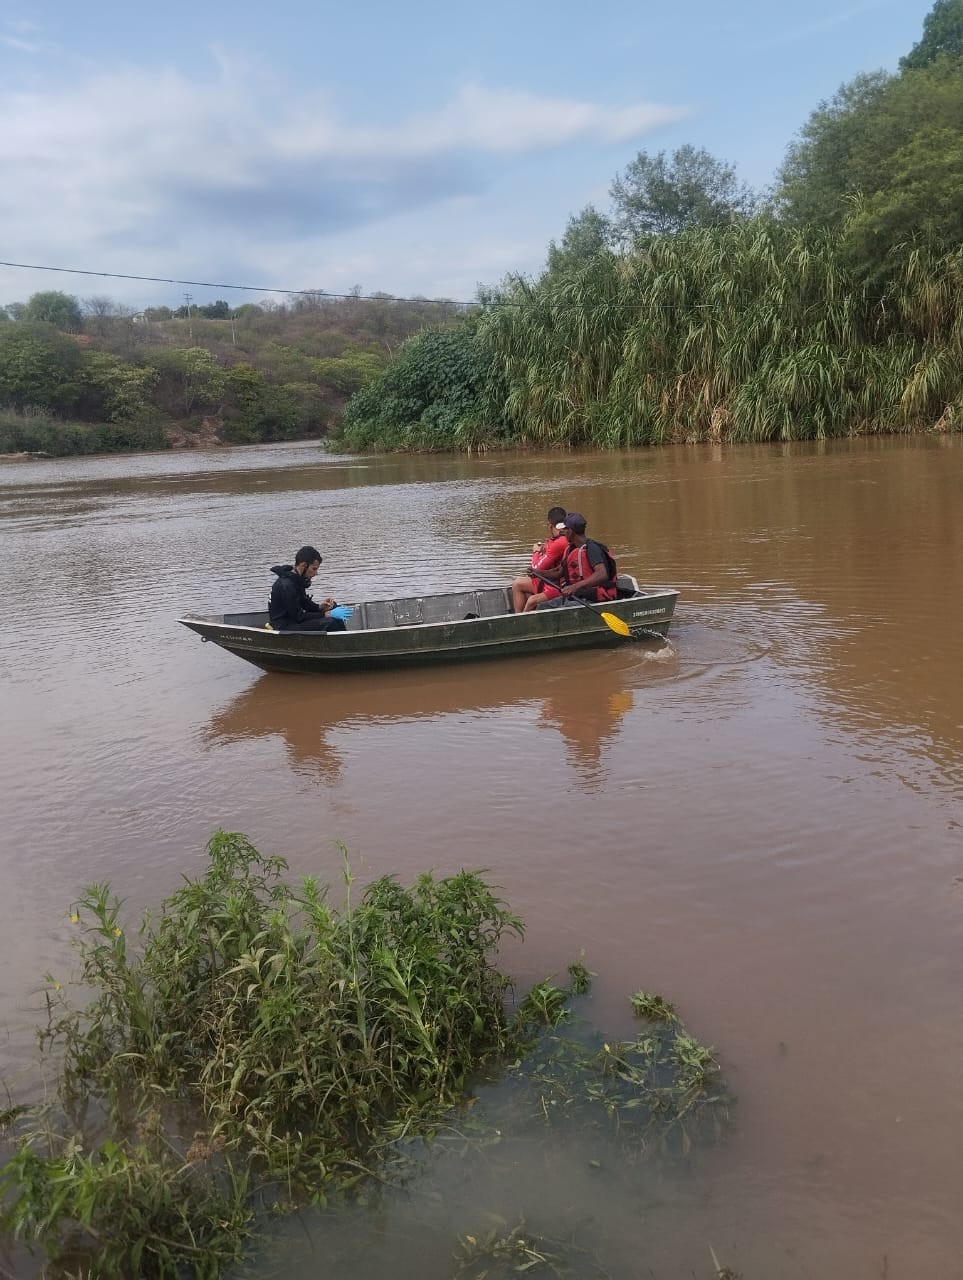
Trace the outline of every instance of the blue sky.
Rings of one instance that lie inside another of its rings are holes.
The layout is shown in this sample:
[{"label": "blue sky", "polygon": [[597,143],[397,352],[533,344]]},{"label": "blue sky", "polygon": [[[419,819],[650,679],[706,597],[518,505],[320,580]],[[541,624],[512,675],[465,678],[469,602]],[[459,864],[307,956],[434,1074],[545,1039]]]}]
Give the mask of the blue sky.
[{"label": "blue sky", "polygon": [[[294,289],[361,290],[467,299],[508,272],[536,273],[570,217],[590,202],[606,209],[610,181],[642,149],[653,153],[691,143],[735,164],[742,178],[757,188],[770,183],[791,139],[818,102],[862,70],[891,69],[919,37],[932,0],[868,0],[628,2],[621,0],[485,0],[473,3],[278,1],[272,5],[206,0],[149,5],[111,0],[0,0],[0,258],[8,261]],[[105,294],[131,306],[181,303],[184,287],[0,268],[0,305],[52,287],[83,297]],[[221,295],[236,305],[260,295],[192,288],[198,303]]]}]

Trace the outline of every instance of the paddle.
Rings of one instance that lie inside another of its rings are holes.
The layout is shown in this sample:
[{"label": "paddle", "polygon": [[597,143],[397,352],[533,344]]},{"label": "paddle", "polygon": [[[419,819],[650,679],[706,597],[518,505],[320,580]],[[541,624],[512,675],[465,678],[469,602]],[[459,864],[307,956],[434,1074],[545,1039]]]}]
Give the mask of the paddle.
[{"label": "paddle", "polygon": [[[617,616],[610,612],[596,610],[589,601],[577,595],[568,595],[565,599],[574,601],[590,610],[594,616],[601,618],[607,627],[615,633],[626,638],[632,638],[633,632],[627,623]],[[554,587],[559,585],[534,570],[530,570],[530,576]]]}]

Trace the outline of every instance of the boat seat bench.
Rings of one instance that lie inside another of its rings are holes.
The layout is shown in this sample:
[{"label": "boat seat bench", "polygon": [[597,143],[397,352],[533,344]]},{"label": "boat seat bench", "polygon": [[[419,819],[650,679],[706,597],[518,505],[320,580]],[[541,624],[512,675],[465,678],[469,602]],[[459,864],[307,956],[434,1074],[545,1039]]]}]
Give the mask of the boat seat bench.
[{"label": "boat seat bench", "polygon": [[466,592],[443,597],[416,597],[403,600],[366,602],[358,606],[353,617],[347,624],[349,630],[365,630],[411,626],[462,620],[469,615],[481,618],[502,616],[512,612],[511,594],[508,588],[493,588]]}]

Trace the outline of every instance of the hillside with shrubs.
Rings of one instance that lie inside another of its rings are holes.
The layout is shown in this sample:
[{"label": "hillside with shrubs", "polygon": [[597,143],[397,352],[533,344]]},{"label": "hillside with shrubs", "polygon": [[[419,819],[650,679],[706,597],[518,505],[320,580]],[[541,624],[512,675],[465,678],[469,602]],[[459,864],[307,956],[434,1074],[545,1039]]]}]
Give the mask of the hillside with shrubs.
[{"label": "hillside with shrubs", "polygon": [[135,313],[103,296],[81,300],[60,291],[47,291],[0,309],[0,453],[74,454],[279,441],[327,436],[349,397],[387,367],[403,341],[426,326],[445,327],[455,319],[456,307],[426,300],[397,300],[387,296],[333,298],[310,290],[283,304],[261,301],[232,308],[223,299],[205,306],[157,307]]}]

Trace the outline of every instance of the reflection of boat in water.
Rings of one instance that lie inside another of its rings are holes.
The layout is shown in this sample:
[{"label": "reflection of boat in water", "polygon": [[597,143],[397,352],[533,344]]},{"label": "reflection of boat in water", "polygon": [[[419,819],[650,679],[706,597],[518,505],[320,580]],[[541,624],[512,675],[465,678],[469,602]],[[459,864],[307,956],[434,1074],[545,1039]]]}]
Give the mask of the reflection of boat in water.
[{"label": "reflection of boat in water", "polygon": [[[344,633],[278,632],[270,629],[266,611],[215,615],[185,615],[179,621],[202,637],[265,670],[315,673],[376,670],[626,644],[625,634],[666,637],[679,593],[669,589],[642,589],[631,575],[618,575],[618,598],[604,604],[542,609],[515,615],[507,587],[358,603]],[[605,619],[615,617],[615,626]]]},{"label": "reflection of boat in water", "polygon": [[339,730],[457,715],[482,717],[493,712],[527,706],[538,711],[537,726],[560,732],[573,766],[595,770],[605,741],[616,733],[626,712],[634,706],[634,687],[641,684],[644,665],[621,654],[598,655],[592,659],[576,654],[553,657],[550,663],[457,667],[438,670],[428,682],[415,671],[376,672],[363,681],[310,683],[265,676],[211,717],[203,736],[210,746],[274,736],[284,739],[293,768],[335,779],[343,763],[332,739]]},{"label": "reflection of boat in water", "polygon": [[583,689],[581,698],[574,700],[571,689],[554,692],[544,698],[540,718],[546,725],[557,727],[565,742],[573,765],[594,770],[600,767],[603,743],[615,734],[625,714],[634,707],[634,691],[630,688],[622,688],[608,693],[593,689],[591,703],[587,695],[589,690]]}]

